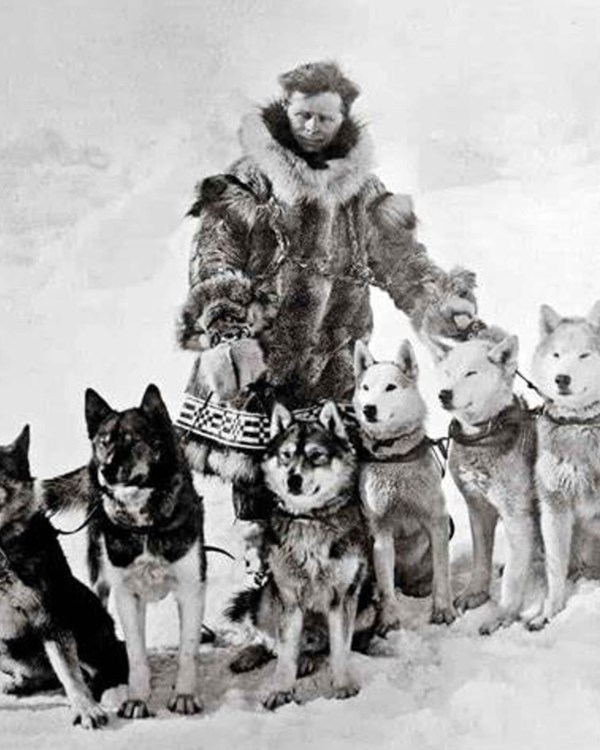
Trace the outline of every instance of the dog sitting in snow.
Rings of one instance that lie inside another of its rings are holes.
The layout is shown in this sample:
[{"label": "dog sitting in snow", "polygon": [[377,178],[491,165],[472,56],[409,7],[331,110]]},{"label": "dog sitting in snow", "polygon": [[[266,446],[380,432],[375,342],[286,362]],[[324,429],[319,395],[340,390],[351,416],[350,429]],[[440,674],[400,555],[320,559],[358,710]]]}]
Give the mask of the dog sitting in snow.
[{"label": "dog sitting in snow", "polygon": [[[292,700],[297,674],[305,672],[299,664],[307,634],[318,632],[326,624],[331,664],[334,698],[345,698],[356,694],[359,689],[350,676],[348,666],[349,655],[357,624],[356,616],[360,596],[368,576],[368,534],[356,493],[356,456],[339,413],[332,401],[323,406],[318,420],[295,420],[286,408],[277,403],[272,415],[271,440],[263,462],[266,482],[277,498],[277,505],[270,520],[266,551],[269,574],[265,585],[255,592],[244,592],[235,599],[229,613],[232,619],[240,620],[244,610],[253,617],[255,625],[275,637],[277,660],[273,687],[263,704],[268,708],[274,709]],[[250,653],[253,667],[256,653]]]},{"label": "dog sitting in snow", "polygon": [[537,422],[538,454],[535,470],[537,491],[539,495],[547,581],[547,594],[542,611],[530,626],[540,628],[565,607],[567,574],[577,563],[578,543],[573,541],[581,534],[597,535],[600,518],[600,459],[600,302],[597,302],[588,317],[562,317],[545,304],[541,309],[541,337],[534,354],[533,376],[545,399],[543,410]]},{"label": "dog sitting in snow", "polygon": [[360,340],[355,347],[356,385],[353,402],[361,433],[364,449],[360,469],[360,494],[373,539],[373,556],[380,598],[379,630],[381,634],[400,627],[402,615],[394,592],[397,583],[405,594],[421,596],[433,593],[432,622],[450,624],[457,617],[452,601],[449,573],[449,533],[450,523],[442,490],[440,466],[425,432],[426,407],[418,389],[418,367],[410,342],[404,341],[394,362],[376,362],[366,346]]},{"label": "dog sitting in snow", "polygon": [[44,513],[43,485],[31,478],[28,458],[29,430],[27,426],[12,445],[0,448],[0,670],[11,677],[11,681],[3,686],[5,692],[21,695],[62,685],[69,701],[75,722],[85,728],[96,728],[106,723],[107,717],[97,702],[105,689],[124,683],[127,679],[127,661],[124,644],[116,639],[113,620],[95,595],[72,575],[53,528]]},{"label": "dog sitting in snow", "polygon": [[513,388],[518,356],[518,339],[497,329],[488,329],[476,338],[452,347],[438,364],[438,374],[442,387],[438,395],[442,406],[454,416],[450,429],[449,470],[467,504],[473,540],[473,565],[470,580],[465,590],[456,598],[455,605],[459,611],[476,608],[489,599],[495,529],[498,518],[502,519],[508,543],[508,555],[503,576],[499,610],[492,619],[481,626],[480,633],[487,634],[518,619],[523,606],[523,599],[535,548],[539,549],[539,522],[534,482],[535,444],[535,422],[525,402],[514,395]]}]

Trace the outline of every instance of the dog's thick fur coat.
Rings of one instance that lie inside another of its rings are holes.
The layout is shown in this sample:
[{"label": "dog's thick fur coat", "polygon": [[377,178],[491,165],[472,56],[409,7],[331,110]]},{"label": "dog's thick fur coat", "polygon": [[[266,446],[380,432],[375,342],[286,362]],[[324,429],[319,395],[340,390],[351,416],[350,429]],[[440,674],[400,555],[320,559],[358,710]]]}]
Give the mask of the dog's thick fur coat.
[{"label": "dog's thick fur coat", "polygon": [[379,632],[385,634],[388,630],[400,627],[401,615],[395,592],[395,584],[399,583],[405,594],[427,595],[433,591],[432,622],[451,623],[455,618],[449,578],[449,519],[441,486],[440,466],[427,443],[424,427],[426,409],[417,387],[418,368],[411,345],[406,340],[400,348],[396,362],[376,362],[363,342],[357,342],[355,350],[356,386],[354,396],[354,405],[365,449],[360,468],[360,494],[373,539],[373,556],[380,598]]},{"label": "dog's thick fur coat", "polygon": [[522,612],[525,589],[535,552],[540,550],[539,518],[534,483],[534,468],[536,452],[535,421],[526,404],[514,395],[513,388],[518,356],[518,339],[499,331],[490,329],[478,338],[456,345],[438,365],[438,374],[441,384],[440,399],[442,406],[454,416],[450,429],[451,442],[449,457],[449,470],[467,505],[472,533],[473,561],[469,583],[456,599],[457,608],[462,611],[480,606],[489,599],[496,524],[499,518],[503,521],[508,544],[508,556],[503,575],[499,611],[479,628],[481,633],[488,634],[515,621]]},{"label": "dog's thick fur coat", "polygon": [[[267,708],[275,708],[293,699],[296,676],[306,671],[299,662],[308,638],[319,638],[326,622],[331,665],[334,697],[345,698],[359,691],[348,673],[348,658],[354,635],[359,598],[368,575],[368,536],[355,490],[356,474],[356,458],[344,426],[335,406],[330,401],[322,409],[319,421],[296,422],[283,406],[277,404],[272,417],[272,439],[264,460],[265,479],[277,498],[277,506],[270,520],[267,547],[268,577],[266,584],[254,594],[238,595],[230,612],[232,619],[239,620],[243,610],[252,613],[256,625],[274,637],[277,662],[273,688],[265,700]],[[311,650],[323,650],[321,643]]]},{"label": "dog's thick fur coat", "polygon": [[61,507],[58,489],[69,485],[74,491],[70,505],[85,505],[90,512],[88,558],[92,581],[105,602],[112,588],[125,638],[130,667],[127,698],[118,714],[128,719],[149,717],[150,675],[145,643],[145,615],[147,602],[160,600],[172,592],[177,601],[180,618],[180,641],[178,673],[170,709],[188,715],[202,709],[197,698],[197,657],[200,641],[204,606],[206,565],[203,531],[203,504],[194,489],[191,474],[180,447],[166,408],[156,386],[146,388],[140,407],[116,412],[93,389],[86,392],[86,420],[92,447],[90,466],[46,483],[49,508]]},{"label": "dog's thick fur coat", "polygon": [[534,377],[545,398],[545,406],[537,423],[538,451],[535,476],[540,502],[542,532],[544,544],[547,585],[547,593],[542,612],[532,625],[540,628],[564,608],[566,600],[566,584],[570,562],[577,551],[572,548],[573,534],[580,526],[582,531],[598,536],[600,516],[600,460],[600,301],[586,318],[563,318],[545,304],[541,309],[541,337],[534,355],[533,369]]},{"label": "dog's thick fur coat", "polygon": [[[72,575],[53,528],[44,514],[43,488],[30,477],[28,457],[29,432],[26,428],[12,446],[0,448],[0,670],[10,675],[12,680],[4,689],[16,694],[25,694],[61,684],[69,700],[75,723],[90,729],[106,723],[106,716],[96,701],[105,689],[127,681],[127,660],[124,644],[117,640],[112,619],[95,595]],[[82,667],[89,676],[90,687],[84,677]]]}]

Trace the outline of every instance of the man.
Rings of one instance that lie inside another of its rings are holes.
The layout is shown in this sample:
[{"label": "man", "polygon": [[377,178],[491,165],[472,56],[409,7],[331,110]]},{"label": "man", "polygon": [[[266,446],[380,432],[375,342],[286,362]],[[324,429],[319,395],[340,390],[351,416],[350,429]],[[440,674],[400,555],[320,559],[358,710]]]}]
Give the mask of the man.
[{"label": "man", "polygon": [[[207,178],[198,187],[197,201],[189,213],[200,218],[190,262],[190,292],[182,315],[179,340],[182,347],[200,351],[187,391],[209,410],[208,401],[226,403],[231,411],[223,420],[235,420],[240,411],[266,411],[265,394],[292,409],[315,406],[324,399],[348,402],[354,386],[352,350],[357,339],[368,340],[372,327],[369,285],[385,289],[427,343],[435,336],[462,337],[475,317],[474,276],[466,272],[445,273],[432,262],[414,236],[415,219],[410,198],[389,193],[372,171],[372,146],[364,128],[352,117],[351,108],[360,90],[332,62],[303,64],[279,78],[284,97],[244,119],[239,134],[244,155],[223,174]],[[202,429],[197,429],[203,413],[200,405],[192,417],[183,414],[179,424],[198,439],[187,452],[197,468],[211,468],[233,482],[237,516],[248,518],[268,508],[257,467],[261,440],[244,454],[249,459],[241,471],[238,463],[247,445],[222,427],[212,431],[205,418]]]}]

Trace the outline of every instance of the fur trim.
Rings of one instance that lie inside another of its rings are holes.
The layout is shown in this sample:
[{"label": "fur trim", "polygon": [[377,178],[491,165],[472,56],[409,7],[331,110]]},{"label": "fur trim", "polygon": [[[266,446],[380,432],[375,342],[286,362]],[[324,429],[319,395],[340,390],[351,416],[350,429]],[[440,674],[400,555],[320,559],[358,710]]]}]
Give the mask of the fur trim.
[{"label": "fur trim", "polygon": [[181,348],[201,351],[210,347],[209,332],[225,329],[235,323],[247,323],[248,310],[253,300],[252,282],[240,272],[232,271],[222,271],[200,282],[191,290],[185,303],[182,308],[177,329],[177,338]]},{"label": "fur trim", "polygon": [[248,114],[243,120],[240,135],[240,140],[245,154],[255,160],[259,168],[265,172],[273,186],[273,191],[277,198],[291,204],[303,199],[317,201],[323,204],[343,204],[359,193],[373,166],[373,152],[370,138],[362,130],[358,131],[355,145],[351,146],[345,155],[328,160],[325,168],[316,169],[310,166],[306,159],[280,143],[273,135],[263,117],[259,112]]},{"label": "fur trim", "polygon": [[345,158],[358,143],[360,139],[360,126],[351,116],[344,119],[332,143],[327,146],[322,152],[314,153],[304,152],[294,138],[291,130],[284,102],[278,101],[261,110],[261,116],[271,135],[282,147],[292,152],[301,158],[313,169],[328,169],[328,161]]}]

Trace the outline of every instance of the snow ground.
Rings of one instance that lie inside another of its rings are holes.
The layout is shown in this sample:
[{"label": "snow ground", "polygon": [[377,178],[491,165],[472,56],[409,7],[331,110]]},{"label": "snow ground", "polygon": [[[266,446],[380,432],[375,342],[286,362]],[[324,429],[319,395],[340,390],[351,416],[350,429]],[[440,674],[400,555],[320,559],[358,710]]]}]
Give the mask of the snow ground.
[{"label": "snow ground", "polygon": [[[305,704],[288,706],[271,715],[260,708],[259,698],[267,688],[273,664],[252,675],[232,676],[226,669],[239,637],[222,629],[218,645],[201,649],[202,696],[207,712],[199,718],[174,718],[164,709],[174,668],[173,649],[177,642],[176,612],[171,601],[157,605],[149,612],[149,639],[153,652],[156,719],[130,723],[112,717],[108,730],[86,734],[70,727],[64,696],[42,695],[26,699],[0,697],[0,729],[4,748],[118,748],[131,746],[193,748],[215,746],[245,749],[327,747],[493,750],[497,748],[597,748],[600,740],[600,585],[584,580],[575,585],[566,610],[542,633],[532,635],[518,625],[486,639],[477,635],[477,627],[491,605],[463,617],[449,629],[427,625],[428,603],[406,600],[405,630],[377,643],[371,656],[353,655],[353,666],[363,690],[357,698],[339,703],[324,698],[327,670],[303,681]],[[83,390],[91,385],[119,409],[138,402],[148,381],[159,384],[174,415],[192,359],[174,348],[173,321],[185,290],[187,250],[193,227],[181,220],[198,167],[190,157],[192,147],[185,128],[176,123],[162,133],[131,179],[114,182],[112,199],[94,203],[44,241],[39,259],[25,266],[1,254],[0,303],[4,322],[0,348],[0,443],[12,440],[25,420],[32,424],[32,467],[40,477],[66,471],[86,461],[88,451],[83,422]],[[592,162],[565,172],[521,182],[504,180],[482,185],[429,192],[416,197],[422,236],[434,257],[446,268],[457,262],[479,271],[481,316],[521,335],[523,368],[526,372],[537,334],[537,308],[544,301],[567,313],[585,313],[599,296],[596,239],[600,233],[599,164]],[[223,629],[222,606],[244,581],[240,552],[240,525],[234,525],[227,490],[213,480],[205,488],[208,543],[224,546],[238,556],[237,563],[216,555],[210,557],[207,623]],[[405,321],[380,294],[374,294],[376,325],[373,346],[379,356],[392,356],[402,336],[411,334]],[[452,547],[455,588],[463,583],[471,544],[463,504],[449,483],[448,500],[458,528]],[[431,435],[442,434],[446,421],[436,406],[436,390],[428,355],[419,348],[424,393],[431,405]],[[66,545],[75,570],[84,577],[80,537]],[[75,518],[58,520],[66,529],[77,522]]]}]

